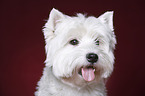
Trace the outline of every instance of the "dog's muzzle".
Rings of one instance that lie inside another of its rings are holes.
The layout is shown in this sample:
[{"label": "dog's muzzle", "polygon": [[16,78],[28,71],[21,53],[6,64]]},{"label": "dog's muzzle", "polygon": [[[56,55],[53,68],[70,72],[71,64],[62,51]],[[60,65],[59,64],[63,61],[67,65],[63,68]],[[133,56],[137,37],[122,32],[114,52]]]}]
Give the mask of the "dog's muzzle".
[{"label": "dog's muzzle", "polygon": [[86,58],[89,63],[87,66],[85,66],[81,67],[79,73],[83,78],[84,80],[90,82],[88,81],[93,81],[94,80],[96,76],[95,77],[96,67],[94,65],[98,60],[98,55],[94,53],[88,53],[86,56]]}]

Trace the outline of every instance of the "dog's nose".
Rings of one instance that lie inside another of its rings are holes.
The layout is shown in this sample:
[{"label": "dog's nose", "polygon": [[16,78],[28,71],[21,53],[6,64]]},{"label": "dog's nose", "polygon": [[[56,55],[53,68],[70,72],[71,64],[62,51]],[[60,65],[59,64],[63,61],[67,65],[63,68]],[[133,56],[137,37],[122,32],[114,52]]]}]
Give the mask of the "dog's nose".
[{"label": "dog's nose", "polygon": [[93,64],[94,63],[98,61],[98,55],[94,53],[90,53],[86,55],[87,61]]}]

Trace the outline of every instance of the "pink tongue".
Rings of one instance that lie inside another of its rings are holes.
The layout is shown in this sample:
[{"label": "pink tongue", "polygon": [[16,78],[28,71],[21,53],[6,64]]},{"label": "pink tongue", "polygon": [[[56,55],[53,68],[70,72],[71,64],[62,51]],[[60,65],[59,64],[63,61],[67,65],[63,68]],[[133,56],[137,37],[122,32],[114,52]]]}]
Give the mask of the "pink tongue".
[{"label": "pink tongue", "polygon": [[89,81],[95,80],[93,79],[95,78],[94,69],[92,68],[82,68],[82,75],[84,79],[84,80]]}]

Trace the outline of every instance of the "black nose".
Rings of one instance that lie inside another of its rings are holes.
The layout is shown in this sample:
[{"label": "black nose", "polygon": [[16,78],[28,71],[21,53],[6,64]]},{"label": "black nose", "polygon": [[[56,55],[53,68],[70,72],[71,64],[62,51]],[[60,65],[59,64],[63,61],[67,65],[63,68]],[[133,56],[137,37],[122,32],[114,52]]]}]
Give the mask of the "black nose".
[{"label": "black nose", "polygon": [[90,53],[86,55],[87,61],[93,64],[94,63],[98,61],[98,55],[94,53]]}]

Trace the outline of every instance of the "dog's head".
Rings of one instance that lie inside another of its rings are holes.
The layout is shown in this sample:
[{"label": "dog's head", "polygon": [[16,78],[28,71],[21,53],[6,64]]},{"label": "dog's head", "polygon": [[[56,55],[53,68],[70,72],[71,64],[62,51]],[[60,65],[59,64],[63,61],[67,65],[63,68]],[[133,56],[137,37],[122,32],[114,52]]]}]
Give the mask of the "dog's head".
[{"label": "dog's head", "polygon": [[67,84],[69,84],[73,86],[80,86],[85,85],[91,83],[98,82],[103,79],[109,77],[109,76],[113,70],[114,57],[113,52],[115,48],[116,41],[114,33],[113,24],[113,12],[107,12],[97,18],[93,17],[94,16],[87,17],[81,14],[77,14],[77,16],[72,17],[65,15],[57,10],[56,9],[52,9],[51,14],[50,12],[49,18],[43,29],[44,34],[46,43],[46,51],[47,57],[46,62],[46,66],[51,67],[53,72],[54,76],[62,81]]}]

